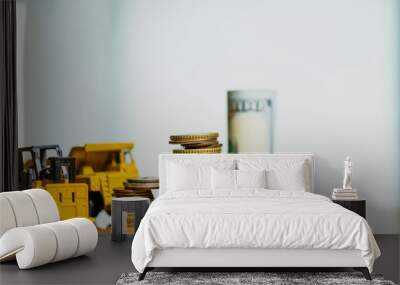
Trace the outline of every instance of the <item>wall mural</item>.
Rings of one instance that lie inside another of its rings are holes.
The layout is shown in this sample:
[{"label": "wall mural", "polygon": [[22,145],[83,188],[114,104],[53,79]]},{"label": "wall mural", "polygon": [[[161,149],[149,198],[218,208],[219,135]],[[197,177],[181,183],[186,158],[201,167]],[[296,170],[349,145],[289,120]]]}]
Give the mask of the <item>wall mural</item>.
[{"label": "wall mural", "polygon": [[265,152],[272,153],[274,148],[274,120],[275,96],[275,91],[271,90],[238,90],[234,91],[228,91],[228,141],[229,139],[228,153],[258,152]]}]

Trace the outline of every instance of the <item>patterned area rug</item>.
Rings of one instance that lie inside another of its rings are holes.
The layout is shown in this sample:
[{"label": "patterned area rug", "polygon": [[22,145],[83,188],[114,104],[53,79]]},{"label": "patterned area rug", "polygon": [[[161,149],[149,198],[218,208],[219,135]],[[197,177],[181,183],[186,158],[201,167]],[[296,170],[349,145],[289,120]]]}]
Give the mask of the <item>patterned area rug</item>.
[{"label": "patterned area rug", "polygon": [[320,272],[316,273],[308,272],[222,272],[148,272],[144,280],[138,281],[138,273],[134,273],[122,274],[116,285],[153,284],[161,285],[166,284],[178,285],[189,284],[211,284],[215,285],[220,284],[224,285],[241,284],[282,284],[286,285],[299,284],[327,284],[331,285],[364,284],[395,285],[392,281],[384,280],[381,275],[372,275],[373,281],[366,280],[360,272]]}]

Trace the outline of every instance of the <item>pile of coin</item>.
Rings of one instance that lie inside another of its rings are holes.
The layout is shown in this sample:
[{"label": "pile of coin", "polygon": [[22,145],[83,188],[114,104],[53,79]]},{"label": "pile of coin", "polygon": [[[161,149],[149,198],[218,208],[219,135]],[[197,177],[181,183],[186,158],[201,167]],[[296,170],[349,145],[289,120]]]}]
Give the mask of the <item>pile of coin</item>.
[{"label": "pile of coin", "polygon": [[118,187],[113,189],[115,197],[130,197],[137,196],[149,198],[152,200],[154,199],[151,189],[159,189],[159,181],[158,177],[139,177],[135,178],[129,179],[124,183],[124,187]]},{"label": "pile of coin", "polygon": [[176,145],[181,145],[182,149],[174,149],[172,153],[183,154],[204,154],[221,153],[222,148],[222,144],[218,143],[218,139],[219,133],[207,133],[205,134],[196,134],[174,135],[170,136],[170,140],[169,143]]}]

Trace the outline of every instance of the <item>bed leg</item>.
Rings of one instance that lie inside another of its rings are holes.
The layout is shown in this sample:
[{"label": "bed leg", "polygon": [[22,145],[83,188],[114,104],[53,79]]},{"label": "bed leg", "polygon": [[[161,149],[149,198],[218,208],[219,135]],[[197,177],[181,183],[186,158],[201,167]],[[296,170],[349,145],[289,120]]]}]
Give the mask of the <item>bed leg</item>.
[{"label": "bed leg", "polygon": [[138,281],[142,281],[145,277],[146,274],[148,270],[146,267],[143,272],[139,274]]},{"label": "bed leg", "polygon": [[366,280],[372,280],[370,273],[367,267],[364,267],[362,270],[362,272]]},{"label": "bed leg", "polygon": [[360,271],[362,272],[366,280],[372,280],[371,276],[367,267],[358,267],[353,269],[356,269],[354,270]]}]

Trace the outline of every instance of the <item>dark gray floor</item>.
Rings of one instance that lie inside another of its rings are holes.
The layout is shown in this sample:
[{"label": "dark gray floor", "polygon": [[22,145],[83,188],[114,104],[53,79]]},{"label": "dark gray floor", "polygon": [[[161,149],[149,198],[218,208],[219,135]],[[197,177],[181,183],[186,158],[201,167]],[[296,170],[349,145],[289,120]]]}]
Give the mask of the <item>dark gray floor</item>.
[{"label": "dark gray floor", "polygon": [[130,258],[131,244],[131,240],[127,240],[123,242],[117,243],[111,241],[111,235],[101,234],[99,240],[96,250],[87,256],[83,256],[27,270],[19,270],[15,262],[4,263],[0,265],[0,285],[19,284],[115,284],[122,273],[135,271]]},{"label": "dark gray floor", "polygon": [[378,244],[381,251],[381,257],[376,260],[374,267],[374,271],[383,274],[385,278],[391,280],[397,284],[400,284],[400,235],[375,235]]},{"label": "dark gray floor", "polygon": [[[131,240],[119,243],[111,242],[110,235],[100,235],[97,249],[88,256],[85,256],[28,270],[19,270],[15,262],[6,263],[0,265],[0,285],[17,284],[115,284],[119,277],[122,273],[134,271],[130,258],[130,250]],[[385,278],[393,281],[399,284],[400,274],[400,239],[398,235],[377,235],[376,238],[382,252],[382,257],[377,260],[375,264],[375,272],[384,274]]]}]

